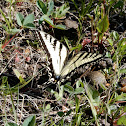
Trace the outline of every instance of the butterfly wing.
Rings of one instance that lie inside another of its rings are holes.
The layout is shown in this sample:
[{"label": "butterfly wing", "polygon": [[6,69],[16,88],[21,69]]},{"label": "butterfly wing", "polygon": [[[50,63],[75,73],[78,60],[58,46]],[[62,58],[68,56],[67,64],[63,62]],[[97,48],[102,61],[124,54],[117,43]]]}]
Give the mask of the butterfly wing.
[{"label": "butterfly wing", "polygon": [[47,53],[49,57],[51,60],[51,62],[55,76],[57,79],[61,78],[59,79],[63,78],[73,71],[77,68],[84,65],[89,64],[96,61],[97,60],[104,58],[102,54],[91,53],[85,52],[81,52],[76,55],[70,59],[70,60],[66,62],[66,60],[68,56],[68,51],[66,47],[52,36],[42,31],[38,31],[38,34],[41,41],[42,45],[44,49]]},{"label": "butterfly wing", "polygon": [[62,70],[65,63],[65,61],[68,55],[68,51],[66,47],[52,36],[42,31],[41,31],[39,32],[38,33],[39,37],[42,43],[42,45],[46,51],[47,52],[49,53],[49,57],[50,57],[52,61],[52,65],[54,72],[54,73],[57,79],[60,75],[61,71]]},{"label": "butterfly wing", "polygon": [[62,78],[69,74],[70,73],[77,68],[84,65],[89,64],[96,61],[97,60],[103,58],[103,55],[102,54],[90,53],[85,52],[81,52],[79,53],[69,60],[62,70],[60,76]]}]

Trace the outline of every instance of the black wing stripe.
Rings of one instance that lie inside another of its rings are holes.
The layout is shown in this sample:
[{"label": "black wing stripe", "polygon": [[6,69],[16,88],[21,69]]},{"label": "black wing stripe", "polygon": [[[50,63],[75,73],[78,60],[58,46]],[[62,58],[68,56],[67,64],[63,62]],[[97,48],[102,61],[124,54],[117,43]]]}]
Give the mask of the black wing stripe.
[{"label": "black wing stripe", "polygon": [[53,43],[53,48],[55,49],[56,48],[57,40],[54,40]]},{"label": "black wing stripe", "polygon": [[[71,65],[76,63],[83,55],[83,53],[71,64]],[[86,56],[85,54],[85,57],[82,58],[86,58],[88,56],[88,52]]]},{"label": "black wing stripe", "polygon": [[[35,31],[38,38],[38,42],[39,40],[41,47],[42,45],[43,50],[48,57],[49,65],[50,69],[52,70],[53,68],[52,61],[52,57],[51,59],[50,54],[48,50],[42,37],[40,32],[36,30],[37,31]],[[44,35],[47,40],[47,38],[48,34],[46,32]],[[52,74],[54,75],[54,71],[52,71]],[[50,36],[50,38],[51,38],[51,37]]]},{"label": "black wing stripe", "polygon": [[[66,63],[66,65],[63,69],[61,74],[61,78],[63,78],[75,70],[75,69],[80,67],[94,62],[98,60],[103,58],[103,55],[94,53],[95,54],[82,52],[78,54],[69,61],[67,65]],[[79,54],[79,57],[75,60],[77,61],[72,62],[73,59],[77,56],[78,56]]]},{"label": "black wing stripe", "polygon": [[[46,32],[45,37],[47,39],[48,34]],[[41,36],[40,33],[41,32],[38,32],[40,36]]]},{"label": "black wing stripe", "polygon": [[[41,35],[39,31],[36,31],[37,37],[38,35],[38,40],[39,40],[41,47],[42,45],[43,50],[45,50],[45,52],[50,58],[50,55],[47,48]],[[47,38],[47,34],[45,34],[46,39]]]}]

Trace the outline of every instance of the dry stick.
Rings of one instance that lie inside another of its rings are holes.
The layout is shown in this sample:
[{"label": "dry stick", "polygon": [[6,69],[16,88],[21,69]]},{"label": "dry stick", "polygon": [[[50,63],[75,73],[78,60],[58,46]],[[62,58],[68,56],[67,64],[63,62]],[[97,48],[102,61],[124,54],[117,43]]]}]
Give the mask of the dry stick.
[{"label": "dry stick", "polygon": [[2,50],[3,49],[7,46],[5,45],[8,45],[11,40],[16,36],[18,32],[11,38],[11,39],[2,46]]},{"label": "dry stick", "polygon": [[[87,74],[88,71],[89,73],[89,69],[93,66],[91,65],[88,70],[85,71],[79,78],[79,79],[83,77],[83,76]],[[74,82],[73,87],[75,85],[78,80]]]},{"label": "dry stick", "polygon": [[12,56],[10,60],[9,60],[7,64],[3,69],[0,74],[1,75],[3,73],[7,66],[11,61],[17,54],[16,52],[15,55]]},{"label": "dry stick", "polygon": [[93,32],[94,34],[93,27],[93,16],[91,19],[91,35],[92,43],[91,52],[93,52],[93,45],[94,39]]}]

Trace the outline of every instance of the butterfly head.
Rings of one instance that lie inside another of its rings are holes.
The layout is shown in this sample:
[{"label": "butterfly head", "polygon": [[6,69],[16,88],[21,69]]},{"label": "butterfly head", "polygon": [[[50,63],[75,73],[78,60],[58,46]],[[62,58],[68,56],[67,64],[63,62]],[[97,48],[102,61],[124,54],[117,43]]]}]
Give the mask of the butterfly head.
[{"label": "butterfly head", "polygon": [[61,76],[59,75],[55,75],[54,79],[55,77],[55,82],[58,82],[61,78]]}]

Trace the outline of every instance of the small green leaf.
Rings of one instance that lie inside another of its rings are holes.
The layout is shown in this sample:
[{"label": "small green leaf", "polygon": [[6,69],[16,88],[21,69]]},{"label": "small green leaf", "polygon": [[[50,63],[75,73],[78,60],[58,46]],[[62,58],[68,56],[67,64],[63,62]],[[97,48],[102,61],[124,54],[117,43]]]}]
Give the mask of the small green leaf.
[{"label": "small green leaf", "polygon": [[8,126],[19,126],[15,123],[8,123]]},{"label": "small green leaf", "polygon": [[38,8],[42,11],[43,14],[47,14],[47,8],[45,4],[40,0],[37,0],[37,4]]},{"label": "small green leaf", "polygon": [[9,30],[11,27],[10,26],[10,22],[9,21],[6,17],[6,16],[0,7],[0,12],[2,15],[5,21],[8,26]]},{"label": "small green leaf", "polygon": [[50,104],[47,104],[45,108],[46,111],[50,109],[51,108]]},{"label": "small green leaf", "polygon": [[39,19],[39,24],[40,24],[44,21],[43,16]]},{"label": "small green leaf", "polygon": [[126,106],[124,106],[124,112],[126,112]]},{"label": "small green leaf", "polygon": [[19,79],[21,83],[24,83],[26,81],[20,76],[19,75]]},{"label": "small green leaf", "polygon": [[2,27],[4,29],[6,29],[4,30],[8,32],[9,30],[7,26],[3,24]]},{"label": "small green leaf", "polygon": [[114,10],[115,9],[117,8],[122,9],[124,4],[123,1],[119,0],[114,6]]},{"label": "small green leaf", "polygon": [[83,93],[85,92],[84,88],[80,87],[78,88],[76,88],[74,92],[74,94],[78,94]]},{"label": "small green leaf", "polygon": [[113,45],[113,40],[108,38],[107,40],[112,47]]},{"label": "small green leaf", "polygon": [[85,14],[91,19],[94,17],[92,15],[88,14]]},{"label": "small green leaf", "polygon": [[17,77],[18,79],[20,75],[21,77],[21,75],[17,69],[13,69],[13,71]]},{"label": "small green leaf", "polygon": [[125,74],[126,73],[126,69],[121,69],[120,72],[121,74]]},{"label": "small green leaf", "polygon": [[94,88],[89,85],[90,84],[84,83],[86,92],[88,97],[87,98],[89,103],[91,107],[92,113],[96,121],[97,119],[97,113],[94,105],[94,101],[92,97],[94,89],[92,89]]},{"label": "small green leaf", "polygon": [[66,30],[66,26],[64,25],[54,25],[54,29],[55,28],[63,30]]},{"label": "small green leaf", "polygon": [[2,84],[3,84],[7,83],[8,77],[7,76],[3,76],[2,79]]},{"label": "small green leaf", "polygon": [[76,83],[76,89],[80,87],[80,82],[79,79]]},{"label": "small green leaf", "polygon": [[73,110],[69,110],[66,114],[66,116],[70,115],[70,114],[72,111]]},{"label": "small green leaf", "polygon": [[110,5],[114,4],[116,2],[114,0],[110,0]]},{"label": "small green leaf", "polygon": [[55,17],[55,18],[59,18],[64,17],[70,8],[71,7],[67,7],[66,4],[63,4],[60,8],[56,8]]},{"label": "small green leaf", "polygon": [[35,126],[36,122],[36,118],[33,114],[33,116],[31,116],[25,119],[22,126]]},{"label": "small green leaf", "polygon": [[34,21],[34,15],[33,14],[29,14],[29,15],[25,17],[23,22],[23,26],[27,26],[28,24],[32,24]]},{"label": "small green leaf", "polygon": [[125,115],[121,117],[120,117],[117,122],[117,125],[126,125],[126,115]]},{"label": "small green leaf", "polygon": [[21,31],[21,29],[13,28],[15,29],[10,29],[10,33],[12,34],[13,33],[14,34]]},{"label": "small green leaf", "polygon": [[35,25],[33,23],[29,23],[25,25],[24,26],[24,27],[29,28],[35,28]]},{"label": "small green leaf", "polygon": [[12,3],[12,0],[5,0],[8,1],[10,3]]},{"label": "small green leaf", "polygon": [[63,98],[64,86],[63,84],[61,87],[60,85],[59,91],[59,95],[60,99]]},{"label": "small green leaf", "polygon": [[57,113],[61,118],[64,114],[64,112],[60,111],[61,112],[57,112]]},{"label": "small green leaf", "polygon": [[65,35],[64,38],[66,44],[69,49],[70,49],[69,41],[67,37]]},{"label": "small green leaf", "polygon": [[44,14],[39,20],[40,20],[41,22],[45,20],[43,18]]},{"label": "small green leaf", "polygon": [[79,115],[78,113],[77,124],[77,126],[79,126],[81,122],[82,117],[81,119],[82,113],[82,111]]},{"label": "small green leaf", "polygon": [[20,13],[18,12],[16,15],[17,22],[19,26],[22,26],[23,24],[24,16]]},{"label": "small green leaf", "polygon": [[78,113],[79,107],[79,100],[77,96],[75,95],[76,108],[75,111],[76,109],[76,113]]},{"label": "small green leaf", "polygon": [[53,22],[54,21],[50,19],[47,15],[43,15],[42,17],[46,22],[52,26],[54,26]]},{"label": "small green leaf", "polygon": [[108,52],[107,51],[105,57],[107,57],[111,58],[111,54]]},{"label": "small green leaf", "polygon": [[71,86],[67,84],[64,85],[64,90],[70,93],[73,93],[74,92],[74,88]]},{"label": "small green leaf", "polygon": [[76,47],[72,47],[71,50],[72,51],[77,49],[78,50],[82,49],[83,45],[82,47],[82,44],[78,44]]},{"label": "small green leaf", "polygon": [[113,36],[115,40],[119,40],[119,36],[118,32],[114,31],[112,32],[112,36]]},{"label": "small green leaf", "polygon": [[54,28],[65,30],[66,30],[66,26],[62,25],[54,25],[53,20],[50,19],[47,15],[43,15],[41,18],[40,23],[41,23],[43,19],[45,21]]},{"label": "small green leaf", "polygon": [[53,12],[54,6],[54,2],[51,0],[48,4],[48,10],[47,15],[50,16]]},{"label": "small green leaf", "polygon": [[99,33],[103,33],[106,32],[109,27],[109,23],[108,16],[106,14],[103,19],[100,19],[97,25],[97,29]]},{"label": "small green leaf", "polygon": [[122,94],[117,96],[115,100],[118,101],[125,101],[126,99],[126,93],[122,93]]},{"label": "small green leaf", "polygon": [[100,33],[99,34],[99,40],[101,40],[103,38],[104,32]]},{"label": "small green leaf", "polygon": [[96,28],[97,28],[98,32],[101,33],[103,29],[103,21],[100,19]]}]

